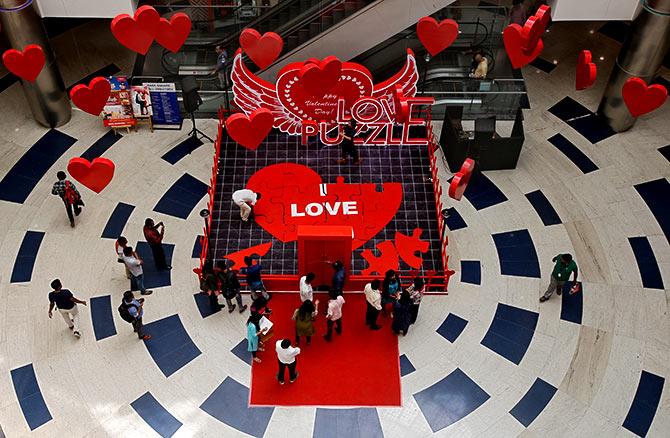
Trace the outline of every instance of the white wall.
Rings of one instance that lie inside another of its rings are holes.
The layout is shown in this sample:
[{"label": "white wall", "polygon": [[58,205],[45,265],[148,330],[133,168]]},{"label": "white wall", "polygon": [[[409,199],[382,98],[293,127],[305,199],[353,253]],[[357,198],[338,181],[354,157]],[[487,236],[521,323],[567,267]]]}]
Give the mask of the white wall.
[{"label": "white wall", "polygon": [[137,7],[138,0],[37,0],[40,11],[42,17],[62,17],[85,18],[112,18],[119,14],[124,13],[133,15]]},{"label": "white wall", "polygon": [[552,20],[557,21],[593,21],[616,20],[628,21],[633,19],[641,7],[641,0],[549,0],[548,2],[552,8]]}]

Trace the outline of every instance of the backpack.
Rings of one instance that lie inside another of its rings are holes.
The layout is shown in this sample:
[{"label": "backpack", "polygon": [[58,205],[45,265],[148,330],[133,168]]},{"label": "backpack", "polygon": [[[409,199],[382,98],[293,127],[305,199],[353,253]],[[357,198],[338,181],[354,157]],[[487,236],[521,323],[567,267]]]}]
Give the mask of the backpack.
[{"label": "backpack", "polygon": [[64,197],[65,201],[69,204],[75,204],[78,200],[78,196],[74,189],[71,185],[69,181],[65,181]]},{"label": "backpack", "polygon": [[129,313],[128,308],[132,306],[133,307],[138,308],[136,305],[132,304],[127,304],[122,299],[122,302],[118,308],[118,311],[120,315],[123,320],[129,323],[131,323],[135,321],[135,317],[134,317]]}]

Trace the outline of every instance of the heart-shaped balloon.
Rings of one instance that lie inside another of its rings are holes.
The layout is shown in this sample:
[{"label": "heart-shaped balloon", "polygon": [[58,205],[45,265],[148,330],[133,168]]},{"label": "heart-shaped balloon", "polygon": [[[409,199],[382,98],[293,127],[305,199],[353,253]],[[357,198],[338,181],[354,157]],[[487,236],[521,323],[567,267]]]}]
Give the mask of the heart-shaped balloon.
[{"label": "heart-shaped balloon", "polygon": [[110,94],[111,86],[108,80],[103,77],[97,77],[90,81],[89,87],[83,84],[80,84],[72,88],[70,95],[72,102],[80,109],[95,116],[99,116],[108,100]]},{"label": "heart-shaped balloon", "polygon": [[417,34],[419,39],[433,57],[451,45],[457,37],[459,32],[459,27],[456,21],[449,19],[445,19],[438,24],[437,19],[430,17],[423,17],[418,21],[417,28]]},{"label": "heart-shaped balloon", "polygon": [[176,54],[189,36],[192,25],[190,18],[185,13],[175,13],[169,21],[164,18],[160,18],[155,39],[157,43]]},{"label": "heart-shaped balloon", "polygon": [[3,61],[6,68],[17,76],[25,80],[32,82],[36,80],[44,66],[45,60],[45,55],[42,48],[38,45],[32,44],[25,47],[23,52],[15,49],[11,49],[4,52],[3,57]]},{"label": "heart-shaped balloon", "polygon": [[326,93],[334,87],[340,79],[342,64],[335,56],[329,56],[318,64],[311,62],[305,63],[299,74],[300,82],[305,91],[317,98],[323,97]]},{"label": "heart-shaped balloon", "polygon": [[596,78],[597,72],[596,64],[592,62],[592,56],[590,50],[583,50],[579,56],[576,71],[576,90],[583,90],[590,87],[594,82]]},{"label": "heart-shaped balloon", "polygon": [[531,56],[545,31],[551,16],[551,8],[545,5],[539,8],[535,15],[528,18],[525,23],[522,32],[521,46],[523,53],[527,56]]},{"label": "heart-shaped balloon", "polygon": [[537,43],[534,50],[530,56],[524,54],[521,46],[522,36],[522,28],[517,24],[511,24],[505,28],[503,35],[505,48],[511,63],[515,69],[519,68],[526,65],[539,56],[543,49],[543,41],[540,39]]},{"label": "heart-shaped balloon", "polygon": [[244,51],[249,57],[260,69],[264,69],[273,63],[279,56],[283,47],[283,40],[279,35],[273,32],[265,32],[261,38],[260,33],[254,29],[245,29],[241,34],[239,38],[240,45]]},{"label": "heart-shaped balloon", "polygon": [[76,180],[96,193],[100,193],[111,181],[113,177],[115,168],[114,163],[108,159],[99,157],[94,159],[92,163],[85,159],[80,157],[70,159],[67,169],[70,175]]},{"label": "heart-shaped balloon", "polygon": [[158,30],[160,19],[158,12],[152,6],[142,6],[136,10],[133,18],[126,14],[119,14],[111,21],[111,30],[117,40],[126,47],[140,54],[146,54],[154,40]]},{"label": "heart-shaped balloon", "polygon": [[633,117],[637,117],[650,112],[660,107],[665,103],[668,93],[667,89],[661,85],[656,84],[649,86],[640,78],[630,78],[625,83],[622,89],[622,93],[624,101]]},{"label": "heart-shaped balloon", "polygon": [[456,173],[451,182],[449,188],[448,193],[450,197],[456,200],[461,200],[475,166],[475,162],[469,158],[464,161],[459,172]]},{"label": "heart-shaped balloon", "polygon": [[274,117],[271,111],[265,108],[259,108],[251,113],[248,117],[245,113],[235,113],[226,120],[226,128],[228,133],[231,138],[241,145],[250,150],[254,151],[267,136],[272,128],[274,121]]}]

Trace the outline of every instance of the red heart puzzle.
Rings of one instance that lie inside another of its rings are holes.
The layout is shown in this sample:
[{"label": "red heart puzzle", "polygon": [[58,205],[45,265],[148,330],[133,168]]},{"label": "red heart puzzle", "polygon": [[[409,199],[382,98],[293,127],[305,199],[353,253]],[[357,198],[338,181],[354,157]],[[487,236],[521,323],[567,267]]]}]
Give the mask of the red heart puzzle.
[{"label": "red heart puzzle", "polygon": [[113,177],[115,168],[114,163],[108,159],[99,157],[94,159],[92,163],[85,159],[80,157],[70,159],[67,169],[70,175],[76,180],[96,193],[100,193],[111,181]]},{"label": "red heart puzzle", "polygon": [[261,38],[260,33],[254,29],[245,29],[241,34],[239,38],[240,45],[244,51],[249,57],[260,69],[264,69],[273,63],[279,56],[283,47],[283,41],[280,35],[273,32],[265,32]]},{"label": "red heart puzzle", "polygon": [[588,50],[583,50],[579,56],[576,71],[576,90],[583,90],[590,87],[595,81],[597,73],[597,69],[596,64],[592,62],[592,53]]},{"label": "red heart puzzle", "polygon": [[456,200],[461,200],[475,166],[475,162],[469,158],[464,161],[464,162],[459,172],[455,174],[450,184],[448,193],[450,197]]},{"label": "red heart puzzle", "polygon": [[83,84],[80,84],[72,88],[70,95],[72,102],[80,109],[95,116],[99,116],[108,100],[110,94],[111,86],[108,80],[102,77],[97,77],[90,81],[89,87]]},{"label": "red heart puzzle", "polygon": [[15,49],[11,49],[4,52],[3,57],[3,61],[6,68],[17,76],[25,80],[32,82],[36,80],[43,68],[45,61],[45,55],[42,48],[38,45],[32,44],[25,47],[23,52]]},{"label": "red heart puzzle", "polygon": [[637,117],[650,112],[660,107],[665,103],[668,93],[667,89],[661,85],[656,84],[649,86],[640,78],[630,78],[625,83],[622,89],[622,93],[624,101],[630,112],[633,117]]},{"label": "red heart puzzle", "polygon": [[437,19],[430,17],[423,17],[418,21],[417,28],[417,34],[419,39],[433,57],[451,45],[459,35],[459,27],[456,21],[449,19],[445,19],[438,24]]},{"label": "red heart puzzle", "polygon": [[526,65],[539,56],[543,49],[543,43],[541,39],[537,42],[535,49],[530,56],[523,53],[522,47],[521,46],[523,29],[517,24],[511,24],[505,28],[503,35],[504,45],[510,61],[515,69],[519,68]]},{"label": "red heart puzzle", "polygon": [[111,30],[116,39],[124,46],[136,52],[145,55],[153,42],[158,30],[160,19],[158,12],[152,6],[142,6],[136,10],[133,18],[126,14],[119,14],[111,21]]},{"label": "red heart puzzle", "polygon": [[255,150],[266,137],[272,128],[274,121],[274,117],[271,111],[265,108],[259,108],[251,113],[248,117],[245,113],[235,113],[226,120],[226,129],[231,138],[249,150]]},{"label": "red heart puzzle", "polygon": [[337,84],[341,76],[342,64],[335,56],[329,56],[319,63],[308,60],[300,71],[299,75],[300,83],[305,91],[317,98],[322,97]]},{"label": "red heart puzzle", "polygon": [[190,18],[185,13],[176,13],[168,20],[164,18],[160,18],[155,39],[157,43],[176,54],[184,43],[190,33],[192,25]]}]

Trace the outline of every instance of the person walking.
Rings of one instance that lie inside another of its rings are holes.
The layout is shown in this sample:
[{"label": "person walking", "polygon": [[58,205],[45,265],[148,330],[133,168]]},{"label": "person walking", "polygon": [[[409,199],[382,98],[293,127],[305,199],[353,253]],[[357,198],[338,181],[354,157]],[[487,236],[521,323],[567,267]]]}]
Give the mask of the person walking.
[{"label": "person walking", "polygon": [[127,279],[131,279],[131,275],[127,265],[123,262],[123,251],[126,246],[128,242],[126,238],[121,236],[115,241],[115,248],[117,256],[117,262],[123,264],[125,269]]},{"label": "person walking", "polygon": [[[152,251],[154,262],[158,270],[169,270],[173,268],[167,264],[165,252],[162,243],[165,231],[165,227],[163,222],[154,225],[154,221],[150,218],[146,218],[143,230],[144,236]],[[160,232],[158,231],[160,227]]]},{"label": "person walking", "polygon": [[222,309],[226,306],[218,303],[218,296],[220,292],[218,279],[213,267],[213,262],[207,258],[203,264],[200,279],[200,285],[201,293],[208,293],[210,305],[214,312],[220,309]]},{"label": "person walking", "polygon": [[388,270],[385,275],[385,278],[382,284],[381,315],[386,318],[386,305],[390,303],[391,305],[391,311],[397,298],[397,294],[400,289],[400,283],[397,274],[394,270]]},{"label": "person walking", "polygon": [[56,307],[64,320],[76,338],[80,338],[81,336],[79,329],[79,322],[77,304],[87,305],[86,301],[80,300],[74,297],[72,293],[66,289],[62,289],[62,285],[59,279],[56,279],[51,282],[51,286],[53,290],[48,296],[50,304],[48,315],[51,320],[54,307]]},{"label": "person walking", "polygon": [[81,208],[85,205],[75,185],[70,181],[66,179],[67,177],[65,172],[59,171],[57,174],[58,181],[54,183],[51,191],[52,195],[57,195],[63,200],[70,223],[71,227],[75,227],[75,222],[74,217],[79,215],[81,212]]},{"label": "person walking", "polygon": [[311,283],[315,278],[315,274],[311,272],[305,276],[301,277],[299,282],[300,294],[301,301],[306,302],[304,301],[310,300],[308,301],[313,301],[313,289]]},{"label": "person walking", "polygon": [[335,325],[335,330],[338,334],[342,334],[342,324],[341,320],[342,316],[342,307],[345,301],[342,295],[338,295],[335,291],[331,290],[329,294],[329,301],[326,319],[327,327],[327,333],[323,335],[327,342],[332,342],[332,334],[333,328]]},{"label": "person walking", "polygon": [[144,285],[144,275],[142,266],[143,262],[131,246],[126,246],[123,251],[123,261],[128,268],[131,274],[131,284],[134,279],[136,285],[140,291],[142,295],[149,295],[154,291],[150,290],[147,290]]},{"label": "person walking", "polygon": [[122,304],[132,319],[131,322],[133,327],[133,331],[137,333],[139,340],[147,340],[151,338],[151,335],[145,335],[143,332],[143,321],[142,323],[143,312],[144,298],[136,300],[132,291],[126,291],[124,294]]},{"label": "person walking", "polygon": [[271,295],[266,290],[263,284],[261,276],[262,267],[260,262],[254,264],[253,259],[249,256],[245,256],[244,261],[247,267],[239,271],[242,272],[243,270],[246,275],[246,282],[250,289],[252,300],[256,300],[259,291],[267,301],[271,301]]},{"label": "person walking", "polygon": [[383,327],[377,324],[377,319],[382,308],[381,303],[381,294],[379,290],[381,283],[377,278],[370,283],[366,284],[364,288],[364,292],[366,299],[366,323],[370,328],[370,330],[378,330]]},{"label": "person walking", "polygon": [[425,291],[424,282],[421,277],[418,276],[414,278],[413,283],[407,290],[410,295],[411,300],[412,304],[410,308],[410,324],[414,324],[417,320],[419,307],[423,297]]},{"label": "person walking", "polygon": [[277,379],[282,386],[284,382],[285,371],[288,366],[290,383],[293,383],[297,378],[299,374],[296,370],[297,360],[296,356],[300,353],[300,348],[296,347],[292,347],[290,339],[285,339],[276,341],[276,349],[278,360],[279,370],[277,375]]},{"label": "person walking", "polygon": [[247,321],[247,329],[248,351],[250,351],[253,359],[256,362],[260,363],[263,361],[257,357],[257,351],[264,351],[264,343],[260,339],[260,335],[264,334],[260,327],[260,320],[262,315],[252,312]]},{"label": "person walking", "polygon": [[354,165],[358,165],[362,162],[362,158],[359,157],[357,149],[354,143],[354,139],[356,131],[356,121],[352,117],[343,128],[342,153],[342,158],[338,160],[338,163],[343,164],[347,162],[347,157],[351,156],[354,161]]},{"label": "person walking", "polygon": [[563,254],[559,254],[552,259],[555,264],[550,279],[550,283],[546,291],[542,297],[540,297],[540,302],[543,302],[549,299],[555,291],[560,297],[564,284],[569,280],[571,272],[574,272],[573,287],[577,285],[578,269],[576,262],[573,259],[571,254],[567,253]]},{"label": "person walking", "polygon": [[524,26],[527,17],[526,12],[527,14],[526,8],[524,4],[524,0],[513,0],[513,4],[509,10],[509,16],[510,24],[516,24],[522,27]]},{"label": "person walking", "polygon": [[292,318],[295,322],[295,326],[296,338],[295,336],[296,345],[299,345],[300,341],[300,337],[306,337],[306,342],[308,346],[311,342],[311,338],[315,333],[314,319],[318,313],[318,306],[319,302],[318,300],[313,304],[311,300],[305,300],[299,308],[295,310]]},{"label": "person walking", "polygon": [[241,286],[238,278],[234,271],[228,266],[225,260],[219,260],[216,267],[221,270],[218,274],[218,278],[221,285],[221,290],[229,308],[229,313],[231,313],[235,310],[236,305],[232,303],[232,299],[235,298],[240,309],[238,313],[242,313],[247,309],[247,305],[243,305],[241,293],[240,292]]},{"label": "person walking", "polygon": [[217,55],[217,65],[215,69],[210,73],[213,75],[218,73],[219,84],[221,89],[225,89],[227,84],[225,74],[225,67],[227,56],[227,50],[223,49],[221,45],[217,45],[215,48]]},{"label": "person walking", "polygon": [[261,193],[255,193],[251,190],[247,189],[241,189],[243,190],[238,190],[233,193],[232,198],[233,202],[240,208],[240,214],[242,222],[248,222],[249,218],[252,213],[252,208],[261,198]]},{"label": "person walking", "polygon": [[411,323],[411,313],[410,311],[412,304],[409,292],[403,290],[398,301],[393,304],[393,320],[391,328],[397,336],[402,331],[404,337],[407,333]]}]

